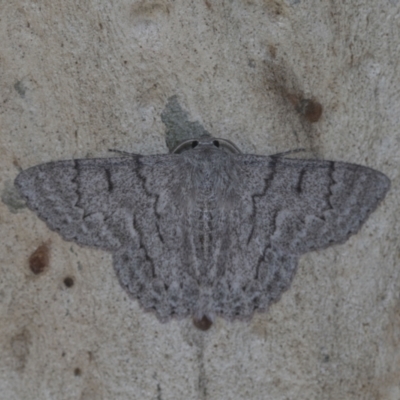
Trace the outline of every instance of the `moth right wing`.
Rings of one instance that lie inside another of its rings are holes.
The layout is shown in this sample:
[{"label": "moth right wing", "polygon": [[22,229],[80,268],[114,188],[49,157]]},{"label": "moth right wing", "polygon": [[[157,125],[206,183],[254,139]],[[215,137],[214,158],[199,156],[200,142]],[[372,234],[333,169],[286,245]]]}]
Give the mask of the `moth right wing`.
[{"label": "moth right wing", "polygon": [[345,242],[352,234],[356,233],[385,196],[390,187],[390,181],[384,174],[370,168],[348,163],[319,160],[304,160],[262,156],[238,155],[244,173],[248,175],[248,190],[251,194],[253,213],[254,227],[248,239],[249,243],[257,238],[268,247],[279,249],[288,254],[300,255],[309,251],[328,247],[333,244]]},{"label": "moth right wing", "polygon": [[[236,255],[225,272],[226,279],[221,279],[220,284],[226,280],[230,289],[220,290],[219,293],[227,293],[227,300],[221,299],[220,313],[231,318],[239,315],[250,316],[255,309],[265,310],[271,303],[276,302],[284,291],[288,289],[295,273],[300,255],[312,250],[321,249],[336,243],[343,243],[352,234],[356,233],[370,214],[384,197],[390,186],[390,181],[384,174],[369,168],[341,162],[289,159],[276,156],[241,155],[233,155],[240,177],[236,185],[241,196],[239,213],[230,228],[231,242],[228,253]],[[232,302],[232,294],[236,295],[236,300]],[[234,273],[228,276],[231,269]],[[232,287],[237,287],[234,292]]]}]

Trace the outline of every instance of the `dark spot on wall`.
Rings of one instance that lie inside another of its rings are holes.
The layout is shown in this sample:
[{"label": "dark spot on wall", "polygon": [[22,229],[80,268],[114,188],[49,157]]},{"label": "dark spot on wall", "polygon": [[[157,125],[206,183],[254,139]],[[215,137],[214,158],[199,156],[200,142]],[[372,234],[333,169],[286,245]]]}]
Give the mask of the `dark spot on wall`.
[{"label": "dark spot on wall", "polygon": [[26,93],[27,88],[26,87],[23,83],[22,81],[17,81],[14,85],[14,89],[17,91],[21,98],[24,98]]},{"label": "dark spot on wall", "polygon": [[212,322],[208,317],[204,316],[201,319],[193,318],[193,323],[195,326],[197,328],[201,330],[206,331],[211,327],[212,323]]},{"label": "dark spot on wall", "polygon": [[296,109],[305,119],[312,123],[314,123],[318,121],[322,115],[323,109],[322,105],[318,102],[314,100],[310,99],[301,99],[298,103]]},{"label": "dark spot on wall", "polygon": [[211,10],[212,8],[212,6],[209,0],[204,0],[204,2],[207,8]]},{"label": "dark spot on wall", "polygon": [[29,267],[32,272],[36,275],[43,273],[48,267],[49,265],[49,257],[50,251],[48,243],[44,243],[41,245],[30,255],[29,260]]},{"label": "dark spot on wall", "polygon": [[319,102],[314,99],[309,99],[303,98],[302,93],[296,94],[292,92],[284,92],[286,99],[292,104],[299,115],[309,122],[312,123],[318,122],[322,114],[323,110],[323,106]]},{"label": "dark spot on wall", "polygon": [[63,282],[64,284],[67,288],[71,288],[74,284],[74,279],[71,277],[66,277]]},{"label": "dark spot on wall", "polygon": [[268,98],[270,109],[273,112],[276,119],[282,121],[282,127],[285,126],[285,130],[291,130],[296,141],[301,143],[303,147],[309,148],[313,152],[318,153],[320,144],[320,133],[318,127],[314,127],[314,123],[319,120],[323,112],[322,105],[311,96],[304,94],[303,88],[308,80],[308,76],[301,76],[304,83],[298,81],[297,75],[282,54],[278,52],[275,59],[271,58],[264,62],[264,70],[265,94]]},{"label": "dark spot on wall", "polygon": [[77,376],[81,376],[82,372],[80,368],[75,368],[74,371],[74,375]]}]

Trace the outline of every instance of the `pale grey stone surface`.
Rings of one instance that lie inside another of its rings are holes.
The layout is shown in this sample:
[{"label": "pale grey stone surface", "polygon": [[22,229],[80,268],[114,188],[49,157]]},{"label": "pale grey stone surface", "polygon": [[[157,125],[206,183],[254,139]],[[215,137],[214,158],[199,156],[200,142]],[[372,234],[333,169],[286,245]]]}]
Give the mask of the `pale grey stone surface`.
[{"label": "pale grey stone surface", "polygon": [[[399,3],[394,1],[348,3],[289,1],[122,1],[112,3],[100,0],[93,2],[52,1],[46,2],[9,1],[2,6],[0,24],[1,199],[0,208],[0,394],[5,399],[305,399],[400,399],[400,305],[399,212],[400,110],[399,42]],[[391,191],[360,232],[343,245],[303,256],[292,287],[267,314],[257,314],[250,323],[217,321],[208,332],[199,332],[189,319],[162,324],[151,314],[146,313],[122,291],[113,272],[110,254],[65,243],[13,197],[9,187],[19,170],[45,161],[92,156],[107,156],[108,147],[145,154],[166,152],[165,132],[169,129],[161,117],[173,95],[178,97],[183,124],[234,141],[243,151],[268,154],[304,147],[314,156],[363,164],[384,172],[392,181]],[[28,265],[29,257],[41,244],[49,242],[50,264],[42,274],[33,274]],[[318,122],[312,123],[299,111],[302,98],[322,103],[324,112]]]}]

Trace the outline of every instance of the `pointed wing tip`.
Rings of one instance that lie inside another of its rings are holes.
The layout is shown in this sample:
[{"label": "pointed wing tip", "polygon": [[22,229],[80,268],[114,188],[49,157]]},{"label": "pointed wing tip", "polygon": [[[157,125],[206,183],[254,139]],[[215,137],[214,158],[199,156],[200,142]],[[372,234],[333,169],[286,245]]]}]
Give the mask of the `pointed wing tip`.
[{"label": "pointed wing tip", "polygon": [[375,172],[377,175],[379,182],[377,186],[378,186],[379,194],[379,201],[383,200],[390,189],[391,187],[391,180],[384,174],[379,171],[375,171]]},{"label": "pointed wing tip", "polygon": [[26,199],[25,189],[27,181],[27,178],[28,176],[26,172],[28,170],[22,170],[17,176],[14,181],[14,186],[17,190],[20,196]]}]

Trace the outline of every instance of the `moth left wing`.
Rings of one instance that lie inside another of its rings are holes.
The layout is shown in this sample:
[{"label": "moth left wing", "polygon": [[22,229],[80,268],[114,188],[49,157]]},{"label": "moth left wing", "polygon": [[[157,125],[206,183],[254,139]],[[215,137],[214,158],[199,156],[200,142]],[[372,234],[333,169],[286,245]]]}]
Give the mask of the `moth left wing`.
[{"label": "moth left wing", "polygon": [[144,179],[141,175],[141,159],[151,159],[154,164],[165,164],[163,169],[174,168],[177,156],[165,155],[145,156],[133,155],[128,157],[104,159],[89,159],[58,161],[35,166],[21,172],[15,180],[15,184],[22,196],[26,199],[28,207],[35,212],[53,230],[58,232],[64,239],[84,245],[101,248],[107,250],[114,250],[129,243],[133,244],[141,240],[138,236],[138,221],[145,219],[150,227],[156,218],[153,211],[156,198],[147,194],[144,185]]}]

